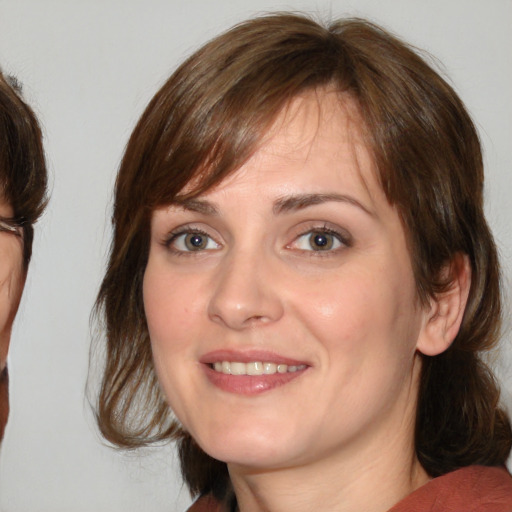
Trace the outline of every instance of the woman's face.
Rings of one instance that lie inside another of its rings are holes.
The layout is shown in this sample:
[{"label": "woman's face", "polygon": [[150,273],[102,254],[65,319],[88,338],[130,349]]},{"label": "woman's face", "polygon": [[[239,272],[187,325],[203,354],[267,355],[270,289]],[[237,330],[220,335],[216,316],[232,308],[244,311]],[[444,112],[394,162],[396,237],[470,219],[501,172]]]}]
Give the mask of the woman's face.
[{"label": "woman's face", "polygon": [[377,180],[373,163],[361,137],[355,105],[332,92],[311,92],[295,99],[281,114],[259,150],[243,167],[211,191],[190,201],[153,212],[150,252],[144,279],[144,303],[157,373],[169,403],[181,423],[205,451],[219,460],[251,467],[291,467],[338,455],[346,457],[366,451],[372,459],[385,449],[394,450],[394,440],[405,436],[411,451],[419,364],[416,348],[428,315],[419,305],[404,231],[397,212],[388,202]]},{"label": "woman's face", "polygon": [[[5,368],[10,339],[12,324],[19,302],[23,285],[22,258],[23,241],[15,234],[0,229],[0,441],[1,441],[9,410],[8,395],[8,380]],[[0,217],[12,217],[12,209],[0,198]]]}]

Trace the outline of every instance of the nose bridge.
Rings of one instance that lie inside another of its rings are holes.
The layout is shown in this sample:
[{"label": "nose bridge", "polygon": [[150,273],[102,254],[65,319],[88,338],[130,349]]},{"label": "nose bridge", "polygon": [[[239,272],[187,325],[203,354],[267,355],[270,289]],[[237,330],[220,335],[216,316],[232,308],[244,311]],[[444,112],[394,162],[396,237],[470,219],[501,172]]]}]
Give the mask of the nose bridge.
[{"label": "nose bridge", "polygon": [[260,323],[267,323],[278,320],[283,313],[283,309],[275,282],[276,275],[274,262],[271,254],[262,248],[233,248],[222,263],[214,279],[215,283],[209,306],[209,314],[213,321],[219,322],[233,329],[242,329]]}]

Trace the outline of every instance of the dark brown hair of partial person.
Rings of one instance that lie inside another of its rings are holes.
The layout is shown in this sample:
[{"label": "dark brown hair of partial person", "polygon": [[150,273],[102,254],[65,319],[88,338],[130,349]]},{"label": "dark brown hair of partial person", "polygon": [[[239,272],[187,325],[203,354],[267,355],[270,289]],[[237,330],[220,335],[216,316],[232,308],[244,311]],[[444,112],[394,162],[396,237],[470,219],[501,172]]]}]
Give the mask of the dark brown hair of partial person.
[{"label": "dark brown hair of partial person", "polygon": [[9,402],[8,398],[9,394],[9,378],[8,369],[6,365],[3,370],[0,371],[0,444],[3,438],[5,426],[6,425],[9,413]]},{"label": "dark brown hair of partial person", "polygon": [[47,200],[47,173],[40,126],[32,110],[21,98],[19,83],[11,77],[5,78],[0,71],[0,197],[13,208],[13,215],[12,219],[21,225],[23,230],[23,265],[26,272],[32,254],[33,226],[44,210]]},{"label": "dark brown hair of partial person", "polygon": [[113,236],[108,267],[98,295],[96,315],[103,320],[106,336],[105,365],[96,414],[103,435],[118,446],[130,448],[171,439],[178,440],[184,478],[193,494],[212,492],[221,495],[229,480],[226,465],[207,456],[176,423],[157,384],[143,305],[142,285],[149,249],[151,212],[186,196],[181,192],[187,184],[187,197],[196,196],[220,183],[229,174],[235,172],[255,152],[279,111],[298,95],[310,90],[337,89],[341,101],[354,101],[359,110],[367,143],[376,164],[381,184],[390,203],[397,208],[406,231],[419,298],[423,304],[450,288],[454,269],[465,253],[471,264],[471,288],[462,326],[451,347],[441,355],[423,358],[415,437],[416,454],[427,472],[434,477],[469,464],[502,465],[511,451],[512,435],[509,420],[498,405],[499,390],[492,373],[482,359],[482,354],[496,345],[500,330],[500,277],[496,249],[483,212],[483,166],[478,134],[463,104],[454,91],[415,50],[377,26],[360,19],[339,20],[325,27],[302,15],[279,13],[256,18],[241,24],[205,45],[178,68],[148,105],[129,140],[117,177],[113,216]]}]

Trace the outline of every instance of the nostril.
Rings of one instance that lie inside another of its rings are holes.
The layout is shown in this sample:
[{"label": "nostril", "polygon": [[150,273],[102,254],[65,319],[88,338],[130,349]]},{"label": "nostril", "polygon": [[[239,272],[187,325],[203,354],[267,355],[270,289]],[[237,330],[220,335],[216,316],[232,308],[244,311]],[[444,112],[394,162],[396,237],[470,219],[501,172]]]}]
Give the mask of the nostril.
[{"label": "nostril", "polygon": [[243,329],[269,323],[281,317],[283,309],[280,296],[270,279],[270,273],[265,269],[257,269],[256,267],[265,265],[264,261],[256,261],[252,258],[245,257],[235,258],[233,254],[216,276],[216,280],[208,308],[208,313],[211,320],[233,329]]}]

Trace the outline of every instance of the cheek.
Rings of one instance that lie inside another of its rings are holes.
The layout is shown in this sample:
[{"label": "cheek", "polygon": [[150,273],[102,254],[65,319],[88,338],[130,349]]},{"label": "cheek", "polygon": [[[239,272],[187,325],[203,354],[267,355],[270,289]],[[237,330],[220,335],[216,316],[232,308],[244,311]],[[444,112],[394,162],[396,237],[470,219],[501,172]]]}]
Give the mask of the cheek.
[{"label": "cheek", "polygon": [[22,252],[19,240],[9,235],[5,239],[0,233],[0,441],[1,441],[9,412],[8,387],[8,375],[5,367],[10,338],[10,334],[12,323],[18,307],[24,281],[22,273]]},{"label": "cheek", "polygon": [[24,282],[22,270],[22,255],[19,241],[11,236],[12,240],[0,240],[5,243],[0,249],[0,370],[5,364],[9,342],[11,328],[20,300]]},{"label": "cheek", "polygon": [[182,339],[186,333],[191,333],[197,324],[196,320],[199,312],[201,302],[198,293],[198,287],[194,286],[194,279],[181,280],[175,276],[159,272],[152,267],[148,267],[144,276],[143,291],[144,307],[149,330],[151,335],[152,342],[159,344],[163,343],[177,345],[187,340]]},{"label": "cheek", "polygon": [[169,271],[166,266],[150,260],[144,276],[143,289],[144,308],[150,337],[155,368],[160,382],[170,402],[171,407],[177,412],[181,409],[178,404],[173,404],[177,397],[192,391],[192,379],[191,368],[195,368],[197,364],[196,344],[190,341],[201,339],[204,334],[200,327],[205,323],[200,319],[204,318],[205,305],[201,295],[201,289],[204,296],[204,286],[200,286],[197,277],[189,276],[185,278],[178,273]]},{"label": "cheek", "polygon": [[155,370],[163,392],[172,411],[182,424],[190,424],[188,417],[192,410],[189,404],[196,403],[198,394],[196,345],[191,341],[201,339],[205,332],[201,330],[201,315],[204,315],[204,306],[199,293],[202,287],[196,286],[194,278],[183,279],[150,261],[145,273],[143,285],[143,295],[145,312],[150,338]]},{"label": "cheek", "polygon": [[304,299],[296,302],[296,306],[308,327],[325,346],[329,353],[334,354],[342,353],[352,358],[379,358],[386,354],[398,354],[397,348],[405,344],[409,353],[414,345],[419,318],[414,306],[415,300],[415,289],[412,274],[392,275],[385,265],[372,266],[368,264],[332,275],[328,281],[305,284],[302,295],[296,289],[293,296],[300,296]]}]

